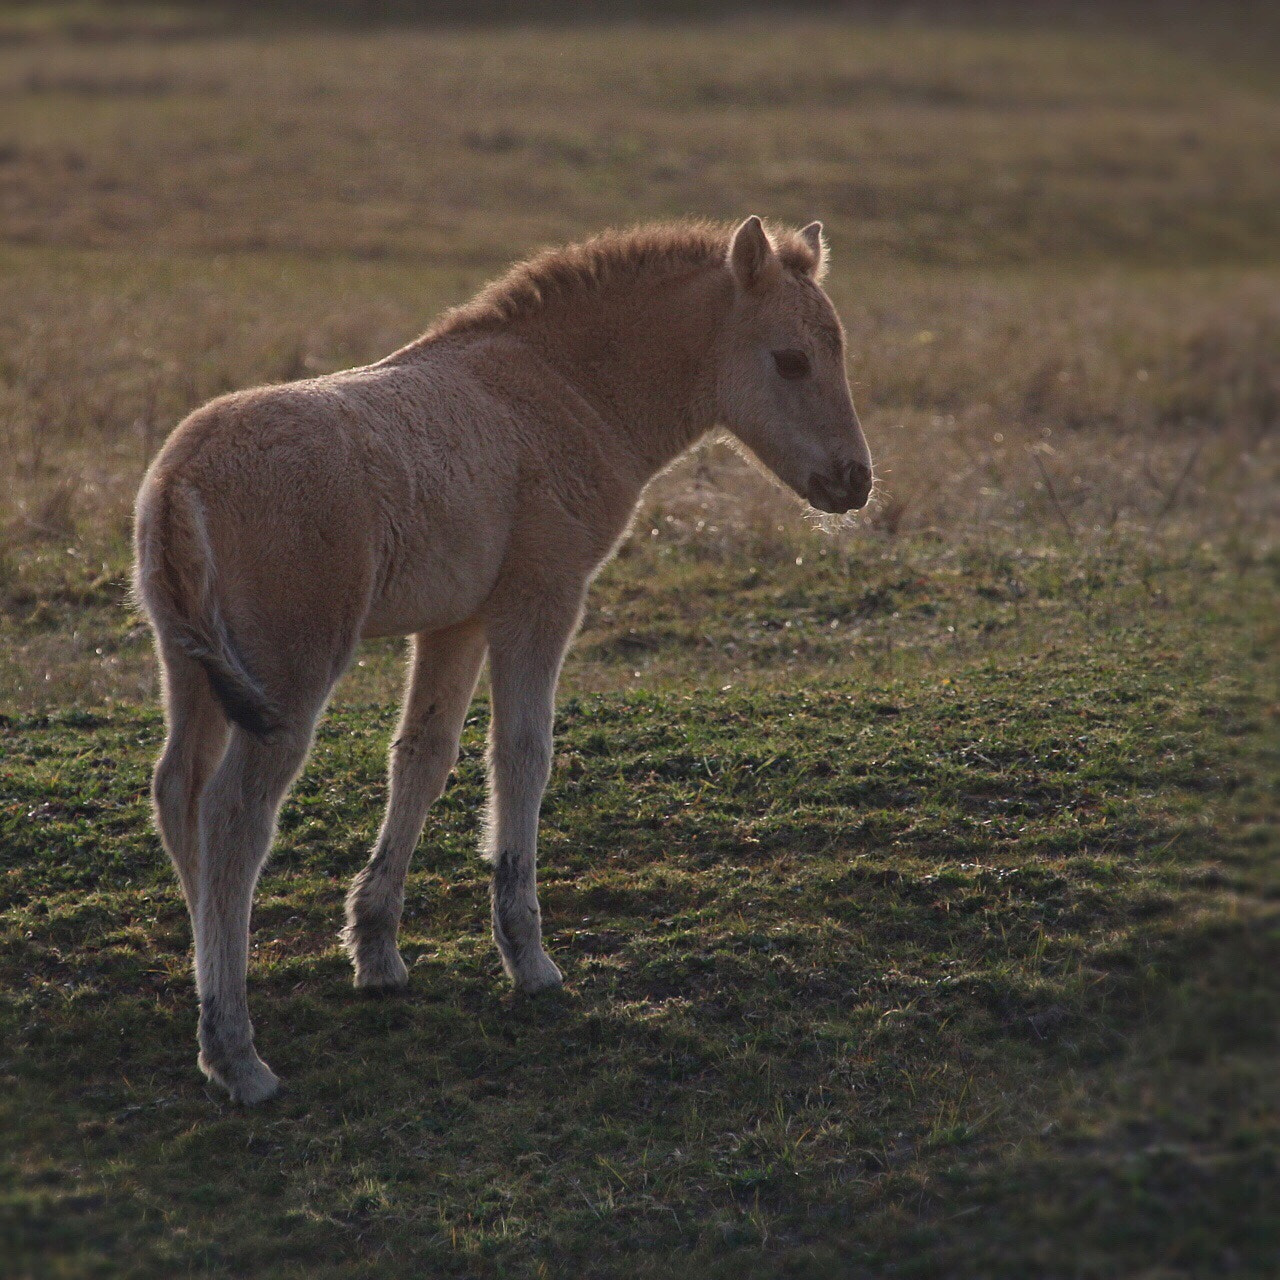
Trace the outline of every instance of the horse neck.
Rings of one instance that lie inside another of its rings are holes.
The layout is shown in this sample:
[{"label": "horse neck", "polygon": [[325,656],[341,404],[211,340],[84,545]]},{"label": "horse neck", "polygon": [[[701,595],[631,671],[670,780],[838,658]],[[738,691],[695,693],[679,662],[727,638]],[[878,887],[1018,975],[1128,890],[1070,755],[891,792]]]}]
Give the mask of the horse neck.
[{"label": "horse neck", "polygon": [[713,427],[716,417],[713,351],[732,290],[723,272],[709,266],[655,281],[638,280],[627,288],[587,296],[535,318],[528,324],[524,337],[589,402],[616,437],[644,483]]}]

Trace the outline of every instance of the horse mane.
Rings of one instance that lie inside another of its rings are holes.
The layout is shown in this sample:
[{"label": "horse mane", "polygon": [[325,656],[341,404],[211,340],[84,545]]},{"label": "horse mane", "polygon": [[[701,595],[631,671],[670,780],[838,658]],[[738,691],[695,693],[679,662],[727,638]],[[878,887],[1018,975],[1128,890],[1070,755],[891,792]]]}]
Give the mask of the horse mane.
[{"label": "horse mane", "polygon": [[[470,301],[445,312],[418,341],[426,342],[453,334],[500,329],[587,295],[596,295],[647,278],[670,276],[725,260],[735,225],[704,221],[680,221],[643,225],[624,230],[608,230],[583,242],[544,250],[514,266],[487,285]],[[798,274],[813,275],[818,264],[811,246],[794,229],[765,226],[784,267]]]}]

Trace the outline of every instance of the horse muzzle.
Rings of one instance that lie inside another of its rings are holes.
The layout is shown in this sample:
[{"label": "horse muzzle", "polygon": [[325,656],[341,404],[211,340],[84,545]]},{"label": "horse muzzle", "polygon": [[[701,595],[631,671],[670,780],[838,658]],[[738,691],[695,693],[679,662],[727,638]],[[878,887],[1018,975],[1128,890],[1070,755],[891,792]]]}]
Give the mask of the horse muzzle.
[{"label": "horse muzzle", "polygon": [[854,461],[837,465],[830,473],[815,473],[810,477],[805,497],[812,507],[827,513],[840,514],[865,507],[872,491],[873,477],[870,467],[862,462]]}]

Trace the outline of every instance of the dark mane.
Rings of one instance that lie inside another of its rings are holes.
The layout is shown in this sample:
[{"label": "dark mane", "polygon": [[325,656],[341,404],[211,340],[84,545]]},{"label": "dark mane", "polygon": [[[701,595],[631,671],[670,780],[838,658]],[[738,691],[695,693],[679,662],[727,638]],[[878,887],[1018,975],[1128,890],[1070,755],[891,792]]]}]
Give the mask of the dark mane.
[{"label": "dark mane", "polygon": [[[625,230],[610,230],[578,244],[544,250],[509,269],[505,274],[488,284],[471,301],[445,312],[418,341],[424,342],[455,333],[499,329],[581,296],[624,286],[641,276],[672,275],[725,260],[734,226],[704,221],[683,221],[647,225]],[[809,245],[794,231],[769,225],[768,232],[785,267],[800,274],[811,274],[817,265]]]}]

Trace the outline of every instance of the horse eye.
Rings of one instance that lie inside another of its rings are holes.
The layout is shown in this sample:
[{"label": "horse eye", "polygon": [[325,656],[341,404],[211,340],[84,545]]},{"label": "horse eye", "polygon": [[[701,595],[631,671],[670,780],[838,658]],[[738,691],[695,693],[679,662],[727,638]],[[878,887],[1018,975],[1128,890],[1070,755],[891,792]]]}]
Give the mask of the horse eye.
[{"label": "horse eye", "polygon": [[774,352],[773,355],[779,375],[785,379],[793,380],[805,377],[810,371],[810,362],[808,356],[801,350],[788,349]]}]

